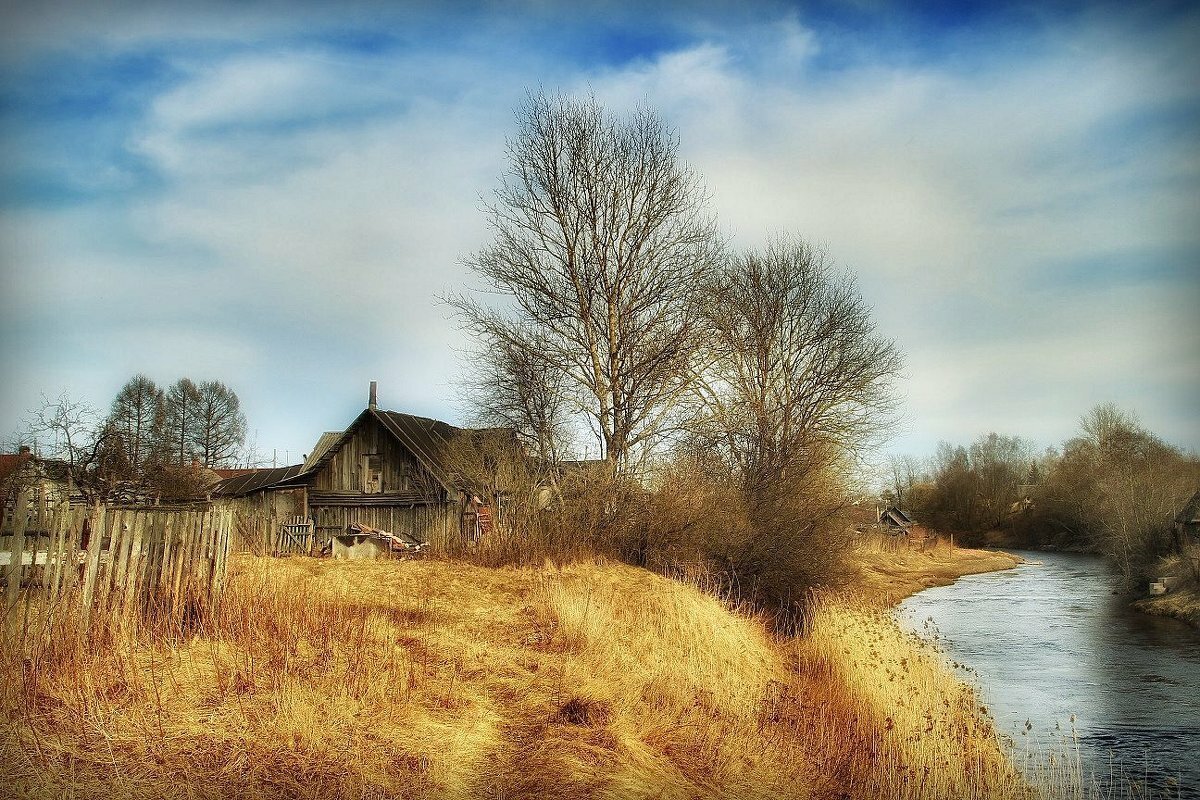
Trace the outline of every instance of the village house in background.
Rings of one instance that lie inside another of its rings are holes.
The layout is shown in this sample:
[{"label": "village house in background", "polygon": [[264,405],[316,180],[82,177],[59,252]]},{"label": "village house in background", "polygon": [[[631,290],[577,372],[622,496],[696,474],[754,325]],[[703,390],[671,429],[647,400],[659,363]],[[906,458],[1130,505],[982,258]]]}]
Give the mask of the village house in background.
[{"label": "village house in background", "polygon": [[1184,505],[1174,519],[1173,529],[1176,547],[1195,579],[1200,581],[1200,491],[1196,491]]},{"label": "village house in background", "polygon": [[60,463],[36,457],[28,446],[21,446],[17,454],[0,454],[0,508],[9,513],[19,503],[30,509],[52,508],[70,500],[72,489],[65,466]]},{"label": "village house in background", "polygon": [[235,471],[212,489],[214,501],[267,521],[268,537],[282,525],[284,550],[290,542],[314,553],[331,546],[337,555],[383,554],[420,551],[422,542],[439,551],[476,541],[492,529],[496,497],[481,497],[455,474],[452,451],[471,437],[494,432],[458,428],[437,420],[378,408],[376,383],[372,381],[367,408],[343,430],[323,433],[302,464],[276,468]]}]

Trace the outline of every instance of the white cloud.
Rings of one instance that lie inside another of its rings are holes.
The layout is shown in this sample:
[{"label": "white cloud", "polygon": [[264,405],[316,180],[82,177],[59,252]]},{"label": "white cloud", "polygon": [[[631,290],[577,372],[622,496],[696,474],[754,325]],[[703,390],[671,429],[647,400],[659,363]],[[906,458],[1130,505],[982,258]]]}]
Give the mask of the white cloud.
[{"label": "white cloud", "polygon": [[[967,439],[991,429],[1057,441],[1091,403],[1113,398],[1139,408],[1149,426],[1196,446],[1200,437],[1182,399],[1198,388],[1196,289],[1165,272],[1076,275],[1082,264],[1198,252],[1198,158],[1192,148],[1168,143],[1149,152],[1130,128],[1195,92],[1178,84],[1179,64],[1195,61],[1184,47],[1147,51],[1086,27],[1017,60],[986,56],[969,66],[852,64],[829,72],[819,62],[827,43],[793,16],[776,23],[722,31],[659,57],[601,69],[548,63],[542,55],[495,61],[485,53],[410,51],[350,55],[304,43],[229,52],[184,52],[177,81],[152,99],[128,141],[162,183],[143,197],[56,211],[7,212],[0,234],[29,323],[55,307],[103,336],[102,352],[82,366],[100,400],[134,369],[215,375],[239,387],[264,441],[299,451],[345,407],[356,408],[366,379],[379,378],[398,407],[449,416],[460,334],[435,296],[472,282],[459,260],[487,239],[479,204],[503,170],[503,139],[526,86],[591,91],[615,109],[646,101],[676,124],[687,159],[708,185],[724,226],[741,246],[760,243],[772,232],[795,232],[827,245],[834,260],[857,270],[865,296],[877,306],[880,329],[910,353],[905,446],[928,450],[937,438]],[[66,328],[45,335],[44,363],[26,367],[29,387],[6,390],[5,405],[70,377],[71,349],[86,349],[89,328]],[[161,41],[167,21],[149,19],[133,39]],[[307,416],[279,409],[284,401],[313,407]],[[292,30],[263,18],[255,32]]]}]

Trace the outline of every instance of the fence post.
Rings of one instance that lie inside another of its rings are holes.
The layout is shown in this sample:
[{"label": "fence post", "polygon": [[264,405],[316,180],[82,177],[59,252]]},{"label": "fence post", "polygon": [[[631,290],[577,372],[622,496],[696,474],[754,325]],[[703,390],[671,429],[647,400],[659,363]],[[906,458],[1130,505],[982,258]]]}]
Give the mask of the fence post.
[{"label": "fence post", "polygon": [[14,607],[19,595],[23,566],[24,544],[24,534],[28,520],[27,507],[28,499],[25,491],[18,488],[16,501],[12,518],[12,532],[10,540],[10,559],[7,572],[6,608]]},{"label": "fence post", "polygon": [[133,597],[139,596],[141,587],[140,573],[142,568],[143,557],[142,553],[144,529],[148,521],[148,514],[144,512],[138,512],[134,514],[128,558],[122,558],[122,571],[124,575],[124,580],[122,604],[122,614],[128,614]]},{"label": "fence post", "polygon": [[89,537],[86,560],[84,566],[82,601],[82,614],[83,632],[86,633],[89,627],[93,600],[99,565],[101,546],[101,541],[105,532],[105,507],[96,501],[86,521]]}]

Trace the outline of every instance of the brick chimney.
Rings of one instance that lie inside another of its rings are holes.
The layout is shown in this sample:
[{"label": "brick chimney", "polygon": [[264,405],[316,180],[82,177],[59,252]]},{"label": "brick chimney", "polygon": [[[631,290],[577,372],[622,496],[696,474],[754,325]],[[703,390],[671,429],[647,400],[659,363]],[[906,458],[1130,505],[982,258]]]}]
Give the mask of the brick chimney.
[{"label": "brick chimney", "polygon": [[369,388],[369,399],[368,408],[371,410],[377,410],[377,381],[371,381]]},{"label": "brick chimney", "polygon": [[19,460],[24,461],[28,460],[32,458],[31,450],[30,446],[26,445],[21,445],[19,448]]}]

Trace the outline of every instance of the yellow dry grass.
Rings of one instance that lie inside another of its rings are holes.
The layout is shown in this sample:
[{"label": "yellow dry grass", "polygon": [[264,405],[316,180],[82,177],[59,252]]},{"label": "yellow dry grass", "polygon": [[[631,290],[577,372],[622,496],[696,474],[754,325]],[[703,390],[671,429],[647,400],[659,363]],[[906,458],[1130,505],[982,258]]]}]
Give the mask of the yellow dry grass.
[{"label": "yellow dry grass", "polygon": [[221,608],[186,636],[124,620],[81,637],[71,630],[69,614],[54,638],[40,642],[8,627],[0,646],[0,759],[14,797],[695,798],[1016,797],[1023,791],[969,693],[884,616],[828,599],[819,603],[803,639],[779,640],[755,616],[733,611],[697,589],[626,565],[592,562],[529,569],[476,567],[454,562],[360,562],[242,557],[237,561]]},{"label": "yellow dry grass", "polygon": [[878,607],[887,607],[925,588],[949,584],[961,576],[1013,568],[1022,562],[1019,557],[1000,551],[970,549],[954,546],[944,537],[924,547],[913,547],[878,536],[868,536],[861,539],[848,558],[853,571],[850,588],[860,600]]},{"label": "yellow dry grass", "polygon": [[974,691],[956,680],[930,649],[915,636],[902,632],[892,619],[845,598],[826,596],[816,600],[805,637],[795,641],[800,673],[807,676],[808,706],[820,711],[812,723],[816,751],[827,753],[834,759],[822,772],[853,796],[872,796],[914,800],[1033,797],[1033,791],[1011,765],[984,708],[978,705]]}]

